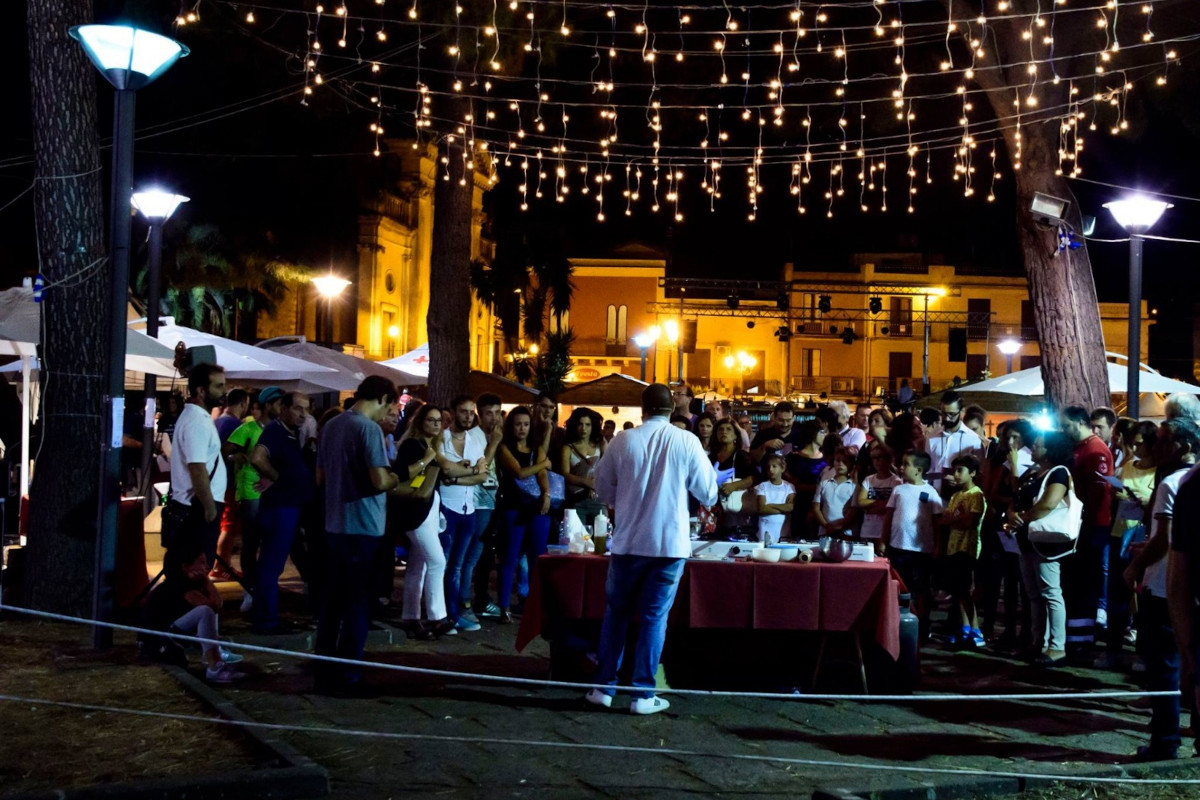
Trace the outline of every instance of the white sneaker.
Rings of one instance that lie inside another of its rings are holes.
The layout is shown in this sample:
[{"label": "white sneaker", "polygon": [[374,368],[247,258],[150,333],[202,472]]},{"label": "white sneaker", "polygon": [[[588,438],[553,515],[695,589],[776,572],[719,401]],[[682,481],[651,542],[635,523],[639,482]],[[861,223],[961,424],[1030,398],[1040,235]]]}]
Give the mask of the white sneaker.
[{"label": "white sneaker", "polygon": [[606,708],[611,708],[613,699],[611,695],[605,693],[598,689],[591,689],[584,698],[588,703]]},{"label": "white sneaker", "polygon": [[206,680],[211,683],[218,684],[231,684],[245,677],[245,674],[222,662],[218,662],[217,667],[211,667],[206,669]]},{"label": "white sneaker", "polygon": [[642,698],[633,700],[630,707],[631,713],[638,715],[649,715],[658,713],[666,710],[670,705],[668,701],[659,697],[652,697],[648,698]]},{"label": "white sneaker", "polygon": [[244,595],[240,608],[240,613],[246,613],[250,612],[253,606],[253,596],[248,591]]}]

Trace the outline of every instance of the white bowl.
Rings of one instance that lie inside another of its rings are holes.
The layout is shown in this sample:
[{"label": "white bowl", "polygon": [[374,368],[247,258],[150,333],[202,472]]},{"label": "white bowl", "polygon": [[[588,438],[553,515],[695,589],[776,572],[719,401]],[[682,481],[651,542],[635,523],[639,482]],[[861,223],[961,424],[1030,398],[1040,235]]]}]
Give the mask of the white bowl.
[{"label": "white bowl", "polygon": [[754,561],[764,563],[779,563],[781,556],[781,550],[767,547],[757,547],[751,551],[751,557]]},{"label": "white bowl", "polygon": [[777,550],[780,554],[780,561],[786,562],[796,560],[799,555],[799,549],[797,545],[783,544],[771,545],[771,549]]}]

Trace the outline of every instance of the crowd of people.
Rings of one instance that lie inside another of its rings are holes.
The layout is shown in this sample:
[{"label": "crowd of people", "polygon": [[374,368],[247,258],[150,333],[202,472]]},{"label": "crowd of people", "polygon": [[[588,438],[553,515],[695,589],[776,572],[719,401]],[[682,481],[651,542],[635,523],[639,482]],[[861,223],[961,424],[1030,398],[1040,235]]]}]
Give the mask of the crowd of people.
[{"label": "crowd of people", "polygon": [[[781,401],[757,430],[726,402],[699,408],[686,385],[665,388],[640,427],[617,434],[615,422],[589,408],[576,408],[560,426],[556,399],[547,393],[504,414],[497,396],[457,397],[444,406],[412,399],[400,409],[397,389],[384,378],[367,378],[347,404],[312,418],[309,397],[269,386],[254,398],[241,389],[226,392],[221,368],[203,365],[189,375],[187,402],[173,421],[170,501],[165,511],[166,579],[152,604],[158,626],[211,632],[216,621],[194,608],[213,606],[209,579],[240,578],[247,590],[243,608],[262,635],[295,630],[279,613],[278,582],[290,554],[317,605],[319,653],[359,659],[371,615],[395,615],[412,638],[429,639],[480,630],[483,618],[508,625],[528,594],[528,568],[545,550],[563,508],[574,508],[587,526],[599,512],[615,511],[612,552],[632,558],[647,556],[621,545],[647,535],[628,518],[661,513],[673,532],[680,502],[684,529],[696,534],[771,542],[833,536],[874,543],[911,592],[923,642],[935,635],[951,646],[1002,650],[1049,669],[1064,664],[1144,670],[1152,688],[1179,689],[1181,676],[1194,684],[1196,603],[1200,595],[1200,537],[1184,526],[1200,514],[1174,512],[1200,500],[1200,481],[1192,481],[1200,445],[1200,400],[1186,395],[1171,397],[1163,424],[1118,417],[1110,408],[1063,407],[1052,430],[1017,417],[989,428],[986,411],[947,391],[936,408],[888,407],[834,401],[812,410]],[[1155,698],[1149,757],[1173,756],[1179,746],[1179,699]],[[640,469],[637,503],[614,474],[633,446],[667,448],[660,471]],[[1057,542],[1030,536],[1030,524],[1053,518],[1072,496],[1083,510],[1077,539]],[[355,669],[326,667],[318,677],[318,689],[353,694],[362,678]],[[237,680],[234,656],[215,647],[206,652],[211,681]],[[658,433],[657,424],[686,432],[686,459],[700,459],[670,486],[682,446]],[[650,549],[655,559],[686,557],[674,540]],[[406,562],[400,603],[393,602],[397,552]],[[951,611],[944,629],[933,631],[931,612],[940,601]],[[623,579],[643,581],[647,566],[630,560]],[[240,577],[230,573],[232,549],[241,538]],[[695,483],[697,469],[715,488]],[[653,514],[654,495],[669,495]]]}]

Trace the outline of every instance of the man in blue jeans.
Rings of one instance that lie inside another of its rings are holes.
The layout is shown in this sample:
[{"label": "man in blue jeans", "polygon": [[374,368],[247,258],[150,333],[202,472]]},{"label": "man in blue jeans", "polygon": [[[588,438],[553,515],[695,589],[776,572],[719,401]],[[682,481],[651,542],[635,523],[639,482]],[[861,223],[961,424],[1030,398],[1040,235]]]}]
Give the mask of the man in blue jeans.
[{"label": "man in blue jeans", "polygon": [[[314,651],[319,655],[361,661],[369,625],[370,569],[384,533],[386,513],[386,492],[394,492],[401,483],[388,466],[383,432],[378,423],[399,395],[391,381],[381,376],[368,376],[355,391],[353,407],[327,422],[319,439],[316,481],[324,490],[328,553],[327,585],[323,594]],[[320,662],[315,686],[318,692],[340,696],[363,694],[361,668]]]},{"label": "man in blue jeans", "polygon": [[686,559],[691,553],[687,497],[689,492],[703,505],[714,505],[719,497],[714,471],[695,435],[668,424],[673,407],[671,390],[666,385],[653,383],[642,394],[643,425],[616,435],[595,470],[595,489],[599,499],[614,508],[615,529],[609,547],[611,555],[606,587],[607,606],[602,626],[595,683],[608,688],[591,690],[585,697],[590,704],[611,708],[629,626],[636,613],[640,624],[633,669],[634,698],[629,709],[635,714],[654,714],[669,708],[669,702],[654,695],[655,677],[665,638],[667,617],[674,600]]}]

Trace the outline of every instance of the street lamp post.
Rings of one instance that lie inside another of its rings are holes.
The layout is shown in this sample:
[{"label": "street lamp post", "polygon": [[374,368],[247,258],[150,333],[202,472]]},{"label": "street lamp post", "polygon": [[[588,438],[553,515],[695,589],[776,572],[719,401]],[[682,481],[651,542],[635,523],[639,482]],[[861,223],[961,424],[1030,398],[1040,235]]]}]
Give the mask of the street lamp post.
[{"label": "street lamp post", "polygon": [[[109,435],[105,443],[98,497],[93,616],[98,622],[111,620],[114,602],[113,584],[119,516],[124,405],[124,366],[126,350],[126,313],[129,279],[130,213],[132,186],[135,92],[150,83],[190,51],[187,47],[169,38],[128,25],[90,24],[72,27],[68,33],[80,43],[89,59],[116,90],[114,97],[114,126],[110,205],[109,256],[111,280],[108,316],[108,355],[104,399]],[[111,645],[112,630],[96,626],[93,632],[93,645],[100,649]]]},{"label": "street lamp post", "polygon": [[[155,188],[132,194],[132,204],[145,218],[149,224],[149,246],[147,276],[147,335],[157,339],[159,323],[161,284],[162,231],[165,224],[180,204],[187,202],[189,198]],[[154,506],[153,493],[149,486],[147,477],[151,474],[153,459],[154,420],[156,408],[156,375],[148,372],[144,379],[144,411],[141,468],[145,490],[144,505],[148,515]]]},{"label": "street lamp post", "polygon": [[646,377],[646,358],[647,350],[654,341],[651,337],[644,333],[633,336],[633,341],[640,351],[640,380],[645,383]]},{"label": "street lamp post", "polygon": [[325,340],[328,346],[332,347],[334,334],[333,319],[333,303],[351,283],[347,280],[331,274],[311,279],[319,295],[326,299],[326,307],[324,324],[325,332]]},{"label": "street lamp post", "polygon": [[923,362],[922,385],[922,395],[927,396],[930,390],[929,367],[929,356],[930,334],[928,318],[928,308],[931,297],[938,297],[945,296],[947,290],[940,288],[929,288],[923,294],[924,303],[923,308]]},{"label": "street lamp post", "polygon": [[1129,313],[1127,375],[1127,415],[1134,418],[1139,416],[1140,345],[1142,267],[1144,236],[1171,205],[1139,194],[1128,198],[1104,204],[1121,226],[1129,233],[1130,243],[1129,282]]},{"label": "street lamp post", "polygon": [[388,357],[391,358],[395,356],[396,342],[400,333],[400,328],[396,325],[390,325],[387,330],[388,338],[389,336]]},{"label": "street lamp post", "polygon": [[1013,360],[1014,356],[1020,349],[1022,345],[1019,341],[1012,339],[1006,339],[997,343],[997,347],[1006,358],[1007,370],[1007,374],[1013,373]]},{"label": "street lamp post", "polygon": [[672,360],[673,356],[676,356],[678,361],[679,382],[682,382],[682,354],[679,350],[679,326],[677,321],[673,319],[669,319],[664,322],[663,330],[668,342],[671,346],[668,351],[668,382],[670,382],[675,372]]}]

